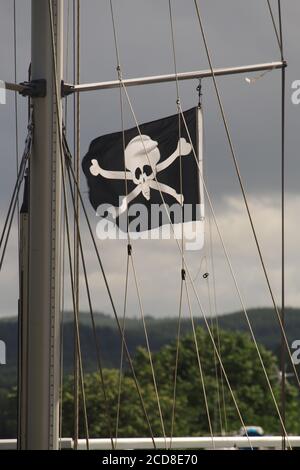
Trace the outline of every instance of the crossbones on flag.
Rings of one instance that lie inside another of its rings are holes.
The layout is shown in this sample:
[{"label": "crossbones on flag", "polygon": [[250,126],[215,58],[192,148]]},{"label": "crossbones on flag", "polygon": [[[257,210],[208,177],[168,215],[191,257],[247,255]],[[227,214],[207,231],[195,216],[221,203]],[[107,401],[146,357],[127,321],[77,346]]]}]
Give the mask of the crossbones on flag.
[{"label": "crossbones on flag", "polygon": [[[113,226],[123,233],[129,232],[135,238],[167,238],[166,233],[181,239],[182,233],[190,242],[191,249],[198,249],[203,247],[204,219],[204,200],[202,179],[199,174],[202,170],[203,124],[202,109],[193,108],[183,113],[184,119],[178,114],[144,124],[125,131],[104,135],[93,140],[82,162],[83,171],[86,177],[89,190],[89,198],[92,205],[102,219],[101,229]],[[170,231],[170,219],[173,224]],[[97,228],[98,236],[102,236]]]}]

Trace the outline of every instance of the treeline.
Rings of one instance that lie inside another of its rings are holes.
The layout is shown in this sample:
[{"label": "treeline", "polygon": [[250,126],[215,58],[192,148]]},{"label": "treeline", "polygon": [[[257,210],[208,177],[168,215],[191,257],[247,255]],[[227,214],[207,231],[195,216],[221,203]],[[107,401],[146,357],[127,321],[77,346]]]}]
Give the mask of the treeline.
[{"label": "treeline", "polygon": [[[97,340],[100,346],[103,366],[107,368],[119,368],[121,342],[115,321],[112,317],[102,314],[96,314],[97,334]],[[273,309],[249,309],[249,315],[257,340],[278,357],[280,346],[280,331]],[[17,356],[17,325],[16,320],[0,320],[0,338],[7,344],[7,366],[0,366],[0,387],[10,387],[16,384]],[[167,318],[155,319],[147,316],[146,322],[152,352],[158,351],[165,345],[169,344],[176,338],[177,330],[177,318]],[[89,314],[83,313],[80,316],[81,320],[80,333],[84,366],[86,371],[91,372],[95,371],[97,366],[95,344],[92,332]],[[72,314],[66,313],[63,331],[64,355],[64,369],[66,373],[71,372],[73,366],[74,334],[72,323]],[[137,319],[128,319],[126,323],[126,340],[130,353],[134,354],[138,347],[145,347],[145,338],[142,323]],[[220,327],[225,330],[245,332],[249,330],[242,312],[220,316],[218,320]],[[287,309],[286,316],[286,330],[290,345],[294,339],[300,339],[300,309]],[[181,329],[182,335],[188,334],[191,330],[191,321],[183,318]],[[203,326],[202,318],[195,318],[196,326]]]},{"label": "treeline", "polygon": [[[145,348],[138,348],[135,353],[133,363],[144,405],[143,409],[134,378],[128,367],[124,367],[122,375],[116,368],[103,370],[103,376],[97,371],[85,374],[85,392],[90,437],[106,437],[113,436],[126,437],[151,436],[151,432],[155,435],[192,436],[209,435],[211,428],[215,435],[238,433],[241,426],[239,412],[247,425],[262,426],[267,434],[280,434],[280,422],[253,341],[244,333],[220,330],[220,355],[238,407],[239,413],[214,352],[210,338],[204,328],[198,327],[196,331],[196,338],[190,333],[182,336],[177,350],[177,342],[173,341],[152,354],[152,358],[156,381],[157,393],[155,388],[149,354]],[[16,390],[12,389],[8,394],[0,394],[0,438],[10,438],[16,436]],[[288,379],[286,390],[286,427],[289,433],[300,434],[300,418],[299,393],[292,379]],[[74,386],[72,374],[64,377],[62,409],[63,436],[68,437],[73,436]],[[261,345],[260,350],[277,402],[280,396],[280,383],[276,356]],[[82,400],[80,400],[80,437],[86,437],[82,409]],[[176,388],[174,388],[174,379],[176,375]],[[145,418],[146,413],[151,427]],[[176,374],[176,358],[178,365]],[[200,364],[203,378],[201,378]]]}]

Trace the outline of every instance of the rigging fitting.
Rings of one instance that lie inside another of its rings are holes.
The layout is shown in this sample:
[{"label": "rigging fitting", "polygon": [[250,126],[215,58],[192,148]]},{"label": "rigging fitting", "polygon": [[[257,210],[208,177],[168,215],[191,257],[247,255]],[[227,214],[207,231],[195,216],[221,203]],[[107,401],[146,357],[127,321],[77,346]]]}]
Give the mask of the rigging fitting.
[{"label": "rigging fitting", "polygon": [[196,89],[196,90],[198,93],[198,108],[201,109],[202,107],[202,78],[199,78],[199,83]]},{"label": "rigging fitting", "polygon": [[20,86],[25,87],[19,92],[22,96],[26,97],[37,98],[41,98],[46,97],[47,91],[47,83],[45,79],[39,79],[35,80],[27,81],[20,83]]},{"label": "rigging fitting", "polygon": [[61,97],[63,98],[73,94],[75,92],[75,88],[74,85],[70,84],[66,84],[62,79],[61,84]]}]

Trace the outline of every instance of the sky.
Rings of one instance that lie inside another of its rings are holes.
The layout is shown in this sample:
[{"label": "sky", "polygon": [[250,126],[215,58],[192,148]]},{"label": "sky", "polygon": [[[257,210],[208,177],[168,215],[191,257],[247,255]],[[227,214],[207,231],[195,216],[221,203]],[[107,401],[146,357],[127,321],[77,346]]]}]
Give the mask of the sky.
[{"label": "sky", "polygon": [[[280,303],[281,281],[280,170],[281,166],[280,103],[281,71],[272,71],[249,85],[243,75],[221,78],[217,80],[252,213],[276,300]],[[206,78],[203,82],[203,100],[205,135],[205,177],[223,240],[227,248],[243,301],[247,307],[270,306],[271,302],[254,243],[233,164],[212,81]],[[246,65],[280,60],[280,54],[266,0],[200,0],[199,3],[214,67]],[[299,45],[300,41],[299,25],[300,7],[298,0],[282,1],[284,55],[288,62],[286,86],[286,304],[297,308],[300,304],[299,274],[300,255],[298,227],[300,196],[298,192],[300,171],[299,146],[300,105],[292,104],[292,82],[300,79]],[[174,71],[169,17],[167,0],[116,0],[114,5],[123,77],[128,78],[169,73]],[[180,284],[180,258],[175,242],[171,241],[139,241],[133,243],[134,257],[145,314],[157,316],[177,316]],[[226,313],[241,309],[241,303],[229,270],[215,225],[207,205],[205,249],[197,253],[187,253],[187,262],[204,309],[206,313]],[[116,60],[111,19],[108,0],[81,0],[81,83],[116,79]],[[105,90],[81,94],[81,156],[85,155],[91,140],[103,134],[120,130],[119,90]],[[178,72],[209,68],[192,0],[173,0],[175,43]],[[14,94],[8,92],[6,105],[0,105],[0,228],[2,228],[16,174]],[[176,87],[173,83],[129,88],[129,94],[139,122],[145,122],[176,113]],[[105,241],[98,244],[118,312],[123,310],[126,266],[126,243],[117,241]],[[17,255],[17,223],[13,227],[6,259],[0,277],[0,316],[16,315],[18,286]],[[14,81],[13,27],[13,0],[0,0],[0,80]],[[30,0],[17,0],[17,81],[26,81],[30,55]],[[95,310],[111,314],[111,309],[87,231],[82,219],[82,234]],[[68,0],[65,0],[65,56],[69,52],[69,62],[64,69],[64,80],[72,82],[71,16],[68,21]],[[197,81],[180,82],[181,107],[187,109],[197,104]],[[19,150],[21,154],[26,134],[26,100],[18,96]],[[131,275],[129,284],[128,315],[139,316],[139,311],[135,286]],[[125,128],[133,127],[133,117],[125,106]],[[87,186],[81,173],[81,188],[88,206]],[[90,219],[95,233],[98,220],[93,211],[89,210]],[[66,309],[70,306],[70,286],[66,278]],[[81,310],[87,309],[85,291],[81,288]],[[192,306],[196,316],[199,312],[199,305],[192,295]],[[216,302],[209,302],[208,292],[212,293],[215,284]],[[207,282],[201,275],[207,271],[210,275]],[[214,261],[214,278],[211,263],[212,252]],[[272,1],[275,15],[277,2]],[[68,137],[72,143],[71,130]]]}]

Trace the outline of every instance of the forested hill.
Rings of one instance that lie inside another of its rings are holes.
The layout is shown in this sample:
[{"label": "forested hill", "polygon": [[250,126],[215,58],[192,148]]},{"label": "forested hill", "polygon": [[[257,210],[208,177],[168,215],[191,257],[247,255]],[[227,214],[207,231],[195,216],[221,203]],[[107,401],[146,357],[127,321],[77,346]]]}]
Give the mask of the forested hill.
[{"label": "forested hill", "polygon": [[[118,368],[120,357],[120,337],[114,319],[107,315],[96,313],[97,335],[101,348],[102,360],[105,367]],[[257,340],[278,355],[280,340],[280,330],[273,310],[266,308],[261,309],[252,309],[248,311],[249,315]],[[15,319],[1,319],[0,324],[0,339],[6,343],[7,351],[7,365],[0,367],[0,386],[12,386],[16,380],[17,348],[17,323]],[[177,332],[177,318],[167,318],[155,319],[147,316],[146,320],[151,350],[156,352],[164,345],[175,340]],[[89,314],[82,313],[80,331],[84,364],[86,372],[96,370],[96,355]],[[141,321],[137,319],[128,319],[126,323],[126,340],[130,351],[133,355],[138,346],[145,346],[145,340]],[[66,373],[72,369],[73,352],[74,346],[72,319],[71,313],[67,313],[64,328],[64,365]],[[219,324],[222,329],[234,331],[249,331],[243,312],[236,313],[219,316]],[[296,339],[300,339],[300,309],[286,309],[286,330],[290,345]],[[190,320],[184,319],[182,323],[181,333],[183,335],[191,330]],[[199,317],[195,321],[197,325],[203,325],[203,321]]]}]

